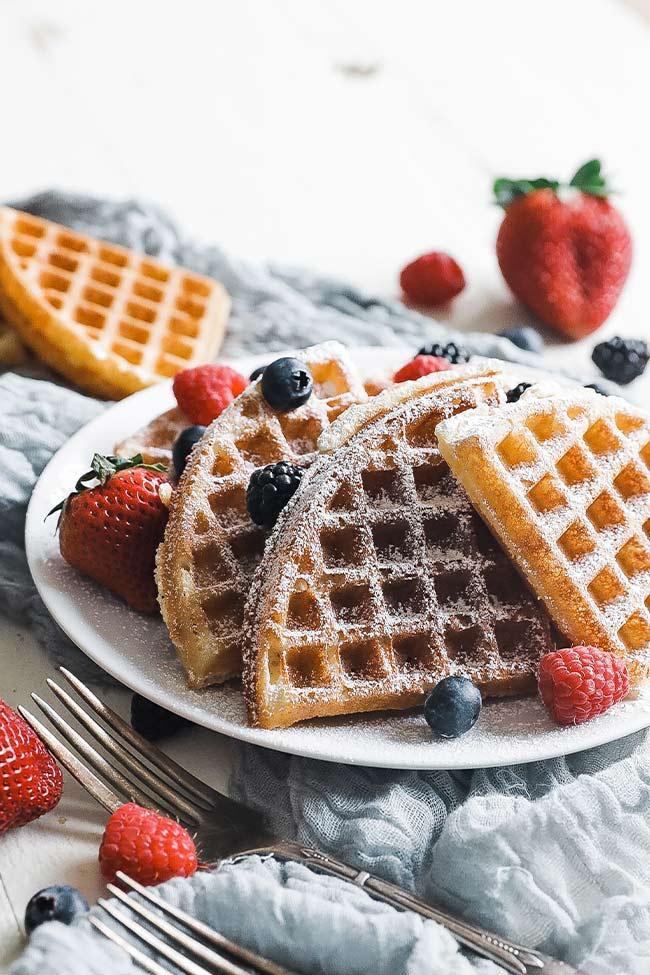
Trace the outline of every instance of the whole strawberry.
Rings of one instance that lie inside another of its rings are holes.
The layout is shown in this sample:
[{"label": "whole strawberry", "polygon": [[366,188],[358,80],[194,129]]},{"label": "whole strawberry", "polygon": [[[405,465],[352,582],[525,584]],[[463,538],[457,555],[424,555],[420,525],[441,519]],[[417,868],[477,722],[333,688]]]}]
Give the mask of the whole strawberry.
[{"label": "whole strawberry", "polygon": [[496,245],[498,261],[505,280],[516,297],[544,322],[570,338],[578,338],[591,333],[601,326],[615,306],[629,273],[632,257],[632,240],[624,219],[608,198],[610,190],[601,172],[601,163],[592,159],[578,170],[567,187],[556,181],[543,178],[531,180],[498,179],[493,186],[497,201],[505,210]]},{"label": "whole strawberry", "polygon": [[576,646],[554,651],[543,656],[540,662],[538,682],[540,695],[546,708],[557,723],[564,725],[581,723],[604,712],[624,698],[629,690],[629,678],[627,666],[623,659],[610,652],[602,651],[590,646]]},{"label": "whole strawberry", "polygon": [[23,826],[54,808],[61,797],[63,786],[62,773],[53,758],[28,724],[4,702],[0,699],[0,835],[12,827]]},{"label": "whole strawberry", "polygon": [[188,877],[195,873],[198,865],[196,847],[189,833],[176,821],[133,803],[127,803],[118,808],[111,816],[107,824],[99,850],[99,860],[102,876],[109,882],[115,879],[116,872],[120,870],[144,885],[155,885],[175,877]]},{"label": "whole strawberry", "polygon": [[80,478],[75,489],[62,504],[52,510],[61,510],[58,526],[61,555],[69,564],[120,596],[140,612],[154,614],[158,608],[154,571],[156,550],[162,540],[169,511],[160,499],[159,488],[169,480],[162,465],[145,465],[140,454],[128,459],[95,454],[89,472]]}]

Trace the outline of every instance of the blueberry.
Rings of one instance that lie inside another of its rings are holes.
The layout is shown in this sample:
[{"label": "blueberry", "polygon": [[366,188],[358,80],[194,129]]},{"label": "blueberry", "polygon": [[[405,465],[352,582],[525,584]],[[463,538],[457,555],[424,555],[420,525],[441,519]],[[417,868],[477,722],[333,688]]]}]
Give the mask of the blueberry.
[{"label": "blueberry", "polygon": [[196,425],[185,428],[179,435],[173,445],[172,450],[172,455],[174,467],[177,477],[180,477],[185,468],[187,459],[193,447],[202,437],[206,430],[205,426]]},{"label": "blueberry", "polygon": [[257,380],[264,372],[267,366],[259,366],[254,369],[250,374],[249,378],[251,382]]},{"label": "blueberry", "polygon": [[424,716],[431,729],[439,736],[445,738],[456,738],[470,730],[478,719],[482,705],[482,698],[479,688],[469,679],[459,676],[450,676],[440,681],[426,696],[424,704]]},{"label": "blueberry", "polygon": [[305,403],[311,395],[313,390],[313,379],[307,366],[295,358],[289,357],[283,357],[269,364],[265,369],[262,376],[261,385],[262,394],[269,405],[280,412],[288,412],[297,408]]},{"label": "blueberry", "polygon": [[41,890],[32,896],[26,907],[24,922],[26,932],[29,936],[36,927],[47,921],[56,920],[69,925],[77,914],[88,912],[89,908],[88,901],[80,891],[69,885],[62,884],[48,887]]},{"label": "blueberry", "polygon": [[527,382],[521,382],[515,387],[507,391],[506,396],[507,402],[512,403],[517,402],[527,389],[531,388],[532,384]]},{"label": "blueberry", "polygon": [[152,702],[138,694],[134,694],[131,703],[131,727],[149,741],[157,741],[162,738],[171,736],[179,730],[191,724],[189,720],[173,713]]},{"label": "blueberry", "polygon": [[509,339],[511,343],[523,350],[538,354],[542,352],[544,348],[544,342],[542,337],[536,330],[529,326],[521,326],[507,329],[500,333],[502,337]]}]

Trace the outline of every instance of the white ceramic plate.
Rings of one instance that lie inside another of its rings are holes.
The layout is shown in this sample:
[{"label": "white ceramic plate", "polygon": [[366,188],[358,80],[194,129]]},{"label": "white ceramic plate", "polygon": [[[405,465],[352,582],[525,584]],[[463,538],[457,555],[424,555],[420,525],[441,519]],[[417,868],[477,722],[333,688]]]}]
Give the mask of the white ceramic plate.
[{"label": "white ceramic plate", "polygon": [[[26,529],[27,558],[38,589],[50,612],[70,638],[97,664],[131,689],[200,725],[229,736],[277,750],[328,761],[405,769],[468,768],[531,762],[578,751],[620,738],[650,724],[650,691],[640,692],[600,717],[577,727],[559,728],[550,721],[536,697],[487,702],[474,730],[455,741],[434,741],[420,712],[374,714],[312,721],[289,729],[270,731],[248,727],[242,695],[236,682],[198,692],[189,690],[162,621],[141,616],[69,567],[59,555],[54,518],[44,520],[46,513],[68,493],[96,450],[110,453],[117,442],[174,404],[170,384],[160,384],[134,395],[112,407],[78,432],[53,458],[36,484],[28,511]],[[352,354],[366,375],[382,373],[405,362],[404,350],[356,349]],[[268,359],[266,355],[231,363],[245,374]]]}]

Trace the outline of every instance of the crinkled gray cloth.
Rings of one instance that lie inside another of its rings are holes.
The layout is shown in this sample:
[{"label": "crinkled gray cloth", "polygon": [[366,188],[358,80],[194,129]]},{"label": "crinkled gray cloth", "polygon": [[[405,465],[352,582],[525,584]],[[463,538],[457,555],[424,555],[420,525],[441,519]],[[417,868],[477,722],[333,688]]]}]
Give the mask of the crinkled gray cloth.
[{"label": "crinkled gray cloth", "polygon": [[[460,772],[405,772],[336,766],[237,745],[232,788],[242,799],[271,813],[279,829],[416,890],[487,927],[566,959],[588,975],[646,975],[650,970],[650,756],[643,733],[581,755],[522,767]],[[231,936],[304,973],[495,973],[494,966],[460,954],[439,926],[377,906],[362,892],[316,876],[298,866],[281,866],[252,858],[245,863],[163,886],[163,894]],[[184,240],[163,213],[137,203],[118,204],[44,194],[22,205],[40,214],[186,265],[224,280],[235,302],[226,347],[227,354],[299,345],[333,337],[369,343],[418,345],[423,340],[450,335],[441,326],[404,309],[398,302],[367,299],[343,285],[300,271],[282,271],[235,261],[216,248],[199,248]],[[21,544],[25,509],[34,481],[53,452],[76,428],[103,408],[99,403],[42,379],[8,372],[0,378],[0,610],[30,624],[55,657],[83,671],[83,656],[55,629],[30,581]],[[69,929],[55,922],[38,929],[13,975],[80,975],[131,970],[125,955],[98,939],[82,921]],[[478,353],[531,361],[506,341],[481,335],[462,337]]]}]

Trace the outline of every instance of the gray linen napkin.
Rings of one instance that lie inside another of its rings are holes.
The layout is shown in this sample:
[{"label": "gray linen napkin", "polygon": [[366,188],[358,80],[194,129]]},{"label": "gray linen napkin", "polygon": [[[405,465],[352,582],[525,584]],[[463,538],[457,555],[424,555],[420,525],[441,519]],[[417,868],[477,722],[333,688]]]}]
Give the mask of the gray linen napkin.
[{"label": "gray linen napkin", "polygon": [[[232,789],[249,803],[270,811],[280,829],[419,891],[484,924],[581,965],[592,975],[643,975],[650,968],[650,761],[643,733],[582,755],[527,766],[466,772],[403,772],[345,767],[286,756],[238,744]],[[469,971],[496,971],[492,966],[462,957],[440,929],[377,907],[361,894],[293,867],[282,868],[253,859],[246,864],[166,885],[163,892],[228,933],[305,972],[436,972],[463,975]],[[428,340],[455,335],[394,301],[366,298],[346,286],[300,271],[257,266],[234,260],[216,248],[200,248],[183,239],[171,222],[154,207],[44,194],[22,204],[26,209],[223,279],[234,299],[225,354],[274,349],[332,338],[371,344],[406,342],[413,348]],[[55,657],[81,670],[83,657],[56,629],[30,583],[22,548],[23,513],[34,481],[52,452],[103,406],[42,379],[8,373],[0,381],[0,610],[30,623]],[[68,929],[55,923],[41,928],[13,972],[17,975],[127,971],[130,965],[80,924]],[[535,360],[505,340],[485,335],[462,336],[474,352],[530,363]]]}]

